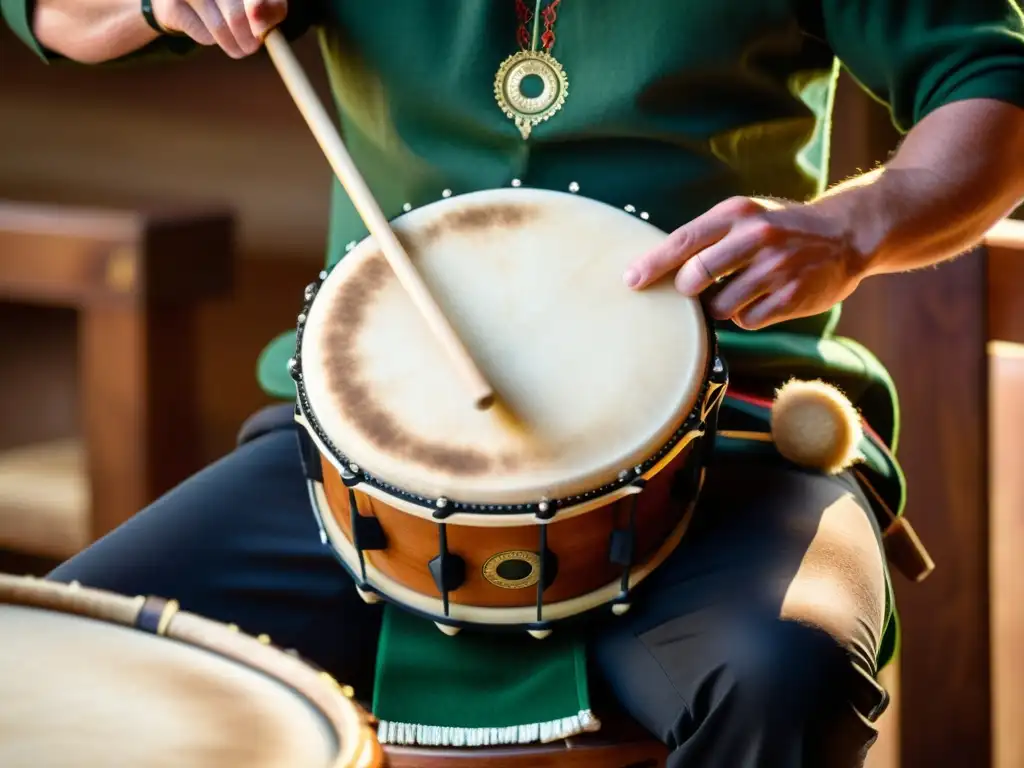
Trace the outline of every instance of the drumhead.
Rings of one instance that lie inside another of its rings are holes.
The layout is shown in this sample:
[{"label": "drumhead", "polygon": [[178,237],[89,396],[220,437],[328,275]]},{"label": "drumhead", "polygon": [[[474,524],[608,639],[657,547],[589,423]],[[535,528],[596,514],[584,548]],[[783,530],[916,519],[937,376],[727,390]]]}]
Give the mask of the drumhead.
[{"label": "drumhead", "polygon": [[[153,767],[226,768],[245,767],[345,768],[355,763],[340,760],[341,751],[353,752],[351,743],[341,749],[339,729],[307,698],[275,676],[188,643],[105,621],[29,605],[5,604],[0,589],[0,637],[4,638],[0,661],[0,765],[9,768],[149,768]],[[289,662],[301,663],[278,651]]]},{"label": "drumhead", "polygon": [[488,504],[530,504],[544,498],[563,498],[603,487],[665,445],[693,408],[701,390],[710,352],[707,323],[699,301],[679,296],[670,279],[639,293],[626,288],[621,275],[633,259],[662,241],[666,234],[637,216],[578,195],[535,189],[513,188],[478,192],[442,200],[399,217],[392,224],[421,275],[505,406],[479,411],[372,240],[362,241],[326,276],[304,318],[298,349],[305,400],[311,416],[340,453],[382,481],[414,494]]}]

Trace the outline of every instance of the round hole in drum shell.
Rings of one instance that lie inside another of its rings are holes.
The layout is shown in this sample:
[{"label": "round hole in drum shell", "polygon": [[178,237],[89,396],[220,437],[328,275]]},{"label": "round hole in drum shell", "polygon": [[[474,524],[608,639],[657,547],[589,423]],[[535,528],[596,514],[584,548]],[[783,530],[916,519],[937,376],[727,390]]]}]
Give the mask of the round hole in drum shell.
[{"label": "round hole in drum shell", "polygon": [[535,586],[539,580],[540,560],[536,553],[524,550],[510,550],[493,555],[483,565],[483,574],[486,580],[496,586],[506,589],[521,589]]},{"label": "round hole in drum shell", "polygon": [[534,570],[532,565],[525,560],[513,559],[499,563],[496,568],[497,575],[508,581],[520,581],[528,578]]}]

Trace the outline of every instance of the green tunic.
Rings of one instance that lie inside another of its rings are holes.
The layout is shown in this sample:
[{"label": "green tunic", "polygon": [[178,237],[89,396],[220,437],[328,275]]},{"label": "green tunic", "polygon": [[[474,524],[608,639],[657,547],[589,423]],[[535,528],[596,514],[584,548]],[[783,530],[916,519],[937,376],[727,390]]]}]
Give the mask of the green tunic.
[{"label": "green tunic", "polygon": [[[559,5],[553,53],[569,74],[569,96],[561,112],[536,128],[527,142],[494,102],[493,79],[500,62],[518,49],[514,0],[392,0],[376,3],[327,0],[315,15],[294,7],[285,28],[292,37],[317,23],[347,145],[387,216],[434,201],[444,188],[460,193],[522,181],[523,185],[565,190],[571,181],[580,184],[580,193],[617,206],[634,205],[660,227],[670,231],[730,195],[754,195],[808,199],[825,186],[831,103],[840,61],[872,95],[889,106],[898,129],[907,130],[936,108],[960,99],[987,97],[1024,105],[1024,20],[1016,0],[682,0],[565,0]],[[864,348],[832,335],[839,308],[825,315],[750,333],[723,324],[719,337],[736,389],[767,398],[788,377],[823,377],[841,385],[879,436],[865,441],[866,469],[882,503],[897,515],[903,509],[903,480],[893,456],[898,435],[898,406],[891,380],[876,359]],[[335,182],[326,262],[331,265],[343,257],[346,243],[365,237],[365,229],[340,186]],[[294,395],[284,364],[294,348],[291,331],[270,344],[258,364],[261,385],[274,396]],[[4,17],[19,36],[43,58],[51,58],[32,37],[26,0],[0,0]],[[731,399],[723,410],[723,424],[738,429],[765,428],[766,409]],[[187,41],[157,41],[139,55],[188,51]],[[724,440],[718,451],[765,450],[760,444]],[[892,621],[880,662],[890,657],[896,637]]]}]

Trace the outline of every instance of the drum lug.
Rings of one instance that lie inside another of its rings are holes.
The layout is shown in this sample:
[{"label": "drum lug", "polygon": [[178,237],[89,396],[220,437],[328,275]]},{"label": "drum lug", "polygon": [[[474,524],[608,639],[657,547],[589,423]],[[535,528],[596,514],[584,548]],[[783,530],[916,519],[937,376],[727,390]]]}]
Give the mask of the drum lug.
[{"label": "drum lug", "polygon": [[357,587],[357,591],[361,599],[368,604],[375,604],[380,602],[380,598],[378,594],[370,590],[367,590]]},{"label": "drum lug", "polygon": [[439,622],[435,622],[435,626],[443,633],[448,636],[455,636],[461,631],[461,627],[449,625],[444,624]]},{"label": "drum lug", "polygon": [[540,630],[536,629],[532,629],[528,630],[528,634],[532,637],[536,639],[541,640],[546,638],[552,634],[552,629],[546,629]]}]

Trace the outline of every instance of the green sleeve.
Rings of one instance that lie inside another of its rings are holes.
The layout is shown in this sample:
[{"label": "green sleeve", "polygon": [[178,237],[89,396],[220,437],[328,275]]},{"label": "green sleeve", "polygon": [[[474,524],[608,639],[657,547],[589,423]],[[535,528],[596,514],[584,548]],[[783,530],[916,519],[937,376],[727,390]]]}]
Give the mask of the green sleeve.
[{"label": "green sleeve", "polygon": [[974,98],[992,98],[1024,107],[1024,18],[1018,0],[824,0],[818,5],[820,32],[839,60],[870,94],[890,106],[896,127],[905,132],[933,110],[951,102]]},{"label": "green sleeve", "polygon": [[[45,63],[60,60],[61,56],[42,47],[32,32],[32,22],[35,0],[0,0],[0,15],[14,33]],[[158,59],[186,55],[201,47],[188,38],[179,36],[163,36],[143,48],[107,64],[125,63],[142,59]],[[293,3],[286,21],[280,26],[289,41],[298,38],[311,26],[319,22],[320,6],[313,0],[305,2]]]},{"label": "green sleeve", "polygon": [[34,36],[31,29],[31,18],[34,5],[32,0],[0,0],[0,16],[15,35],[31,49],[38,56],[45,60],[47,55]]}]

